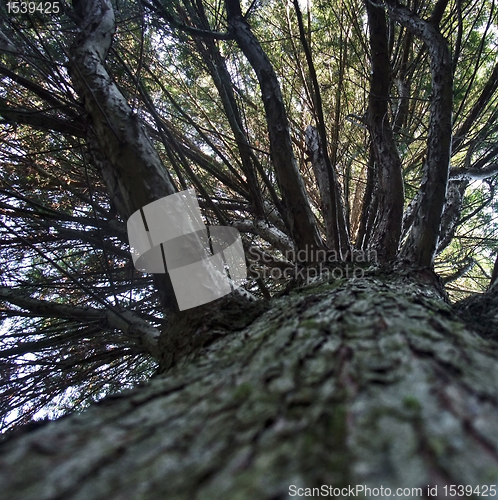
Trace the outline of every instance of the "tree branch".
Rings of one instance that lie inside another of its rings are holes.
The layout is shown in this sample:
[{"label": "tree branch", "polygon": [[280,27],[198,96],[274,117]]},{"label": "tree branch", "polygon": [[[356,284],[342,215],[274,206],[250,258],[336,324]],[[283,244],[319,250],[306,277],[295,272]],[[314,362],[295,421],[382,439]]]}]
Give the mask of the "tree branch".
[{"label": "tree branch", "polygon": [[242,16],[239,0],[226,0],[227,16],[230,32],[248,60],[256,74],[260,85],[262,97],[265,109],[271,150],[270,153],[285,210],[287,228],[298,248],[307,251],[323,247],[323,243],[319,234],[294,154],[289,129],[289,124],[278,80],[273,67],[258,41]]},{"label": "tree branch", "polygon": [[423,20],[414,13],[394,0],[387,0],[386,2],[390,16],[424,41],[428,48],[432,81],[432,91],[427,148],[427,155],[422,182],[420,188],[420,202],[409,234],[401,253],[402,258],[423,267],[432,267],[438,241],[448,179],[451,148],[453,91],[452,63],[447,42],[433,24]]},{"label": "tree branch", "polygon": [[467,179],[472,180],[483,180],[493,176],[498,173],[498,163],[494,163],[484,168],[480,169],[474,168],[452,168],[449,173],[450,179],[457,180],[463,180]]},{"label": "tree branch", "polygon": [[62,119],[52,115],[47,114],[45,110],[29,109],[18,107],[12,107],[7,105],[4,99],[0,99],[0,114],[2,118],[0,122],[13,124],[28,125],[36,129],[44,131],[51,130],[63,134],[68,134],[81,138],[85,137],[85,129],[76,123],[71,121]]},{"label": "tree branch", "polygon": [[[318,184],[322,186],[320,190],[324,211],[324,217],[327,221],[326,226],[327,230],[327,242],[331,248],[345,256],[350,249],[350,242],[344,215],[344,208],[341,198],[335,167],[332,163],[328,153],[328,141],[320,89],[310,47],[306,35],[301,11],[297,0],[293,0],[294,7],[298,21],[300,40],[305,53],[312,86],[311,91],[318,135],[317,140],[313,141],[314,147],[312,151],[314,159],[313,166]],[[320,175],[317,169],[319,162],[324,168],[326,176],[319,179]]]},{"label": "tree branch", "polygon": [[465,120],[454,134],[452,145],[453,152],[455,152],[459,149],[472,126],[483,112],[498,88],[498,63],[496,63],[490,76],[479,97],[469,112]]},{"label": "tree branch", "polygon": [[[85,107],[93,122],[93,130],[89,131],[89,141],[93,147],[95,160],[101,169],[104,180],[111,196],[122,217],[126,220],[135,212],[151,202],[175,193],[175,188],[172,184],[159,156],[148,138],[138,117],[133,113],[126,100],[109,74],[104,62],[110,48],[115,27],[114,14],[110,0],[90,0],[85,3],[84,12],[79,25],[80,31],[71,47],[69,69],[75,88],[83,99]],[[156,276],[155,283],[162,296],[163,305],[169,309],[176,309],[176,300],[170,283],[166,276]]]},{"label": "tree branch", "polygon": [[377,176],[377,213],[374,226],[371,234],[369,247],[376,251],[381,260],[392,261],[396,257],[401,233],[404,199],[404,191],[401,162],[397,149],[389,117],[388,103],[390,98],[391,73],[388,46],[388,35],[384,8],[375,6],[366,0],[366,6],[369,26],[372,67],[370,86],[368,121],[373,148],[375,172]]},{"label": "tree branch", "polygon": [[[77,319],[85,321],[92,320],[102,320],[107,327],[120,330],[128,335],[137,337],[149,354],[158,359],[158,340],[161,332],[142,319],[135,313],[128,310],[116,311],[111,309],[101,310],[90,307],[85,307],[63,304],[41,300],[26,296],[16,290],[5,287],[0,287],[0,299],[28,310],[40,317],[52,317],[64,319]],[[27,347],[21,343],[18,349],[0,351],[0,357],[17,354]],[[30,342],[34,346],[37,342]]]}]

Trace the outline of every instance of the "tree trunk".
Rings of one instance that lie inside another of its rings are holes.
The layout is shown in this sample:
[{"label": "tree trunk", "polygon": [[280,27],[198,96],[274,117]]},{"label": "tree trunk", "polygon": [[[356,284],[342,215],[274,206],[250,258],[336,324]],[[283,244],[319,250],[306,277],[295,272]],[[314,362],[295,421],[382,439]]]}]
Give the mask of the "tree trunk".
[{"label": "tree trunk", "polygon": [[71,47],[69,68],[73,83],[79,94],[83,99],[92,130],[89,136],[89,141],[105,158],[100,162],[101,172],[107,188],[121,215],[125,219],[144,206],[165,196],[174,194],[176,190],[158,154],[147,136],[137,115],[132,110],[107,71],[105,64],[105,59],[110,48],[115,28],[115,19],[111,3],[107,0],[92,0],[78,3],[81,20],[77,37]]},{"label": "tree trunk", "polygon": [[[498,368],[491,343],[471,331],[452,311],[432,274],[372,273],[356,268],[357,278],[318,283],[301,289],[295,289],[274,299],[263,313],[256,305],[246,311],[242,302],[225,308],[220,300],[208,323],[190,326],[206,341],[196,356],[191,352],[166,373],[154,377],[148,385],[108,398],[83,413],[67,417],[3,443],[0,448],[1,500],[106,499],[285,499],[300,487],[349,487],[384,487],[383,494],[367,493],[366,498],[396,495],[396,488],[423,488],[404,498],[426,498],[428,485],[438,487],[436,499],[445,497],[444,485],[471,485],[487,491],[498,479]],[[352,274],[350,267],[341,269],[343,276]]]},{"label": "tree trunk", "polygon": [[[310,125],[306,128],[305,135],[306,151],[311,162],[313,171],[320,196],[320,209],[323,216],[325,229],[326,241],[329,248],[335,250],[340,256],[340,240],[338,236],[338,226],[336,214],[338,211],[335,195],[340,193],[338,190],[331,195],[331,186],[329,172],[325,156],[326,151],[320,141],[320,135],[315,126]],[[334,174],[334,183],[337,180]]]}]

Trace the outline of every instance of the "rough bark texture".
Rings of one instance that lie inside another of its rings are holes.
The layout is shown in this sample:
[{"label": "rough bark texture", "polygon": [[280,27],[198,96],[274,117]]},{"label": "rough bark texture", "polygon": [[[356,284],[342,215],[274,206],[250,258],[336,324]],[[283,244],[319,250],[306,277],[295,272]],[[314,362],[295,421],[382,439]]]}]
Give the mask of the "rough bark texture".
[{"label": "rough bark texture", "polygon": [[453,238],[456,229],[460,220],[464,193],[469,183],[465,180],[449,180],[448,185],[445,204],[441,219],[441,227],[437,250],[437,255],[441,252],[449,245]]},{"label": "rough bark texture", "polygon": [[[71,48],[69,69],[75,88],[82,99],[89,119],[88,142],[94,158],[94,162],[99,166],[108,191],[120,214],[125,220],[142,207],[161,198],[175,193],[176,189],[157,152],[146,134],[138,116],[134,113],[107,71],[105,61],[115,29],[115,18],[111,2],[107,0],[91,0],[74,4],[75,11],[80,20],[78,34]],[[155,276],[154,281],[162,302],[166,309],[176,309],[176,301],[168,274]]]},{"label": "rough bark texture", "polygon": [[443,484],[492,485],[498,481],[498,369],[495,346],[468,329],[441,296],[432,274],[417,275],[376,272],[359,279],[319,282],[274,299],[267,310],[248,316],[234,305],[207,325],[208,332],[217,332],[195,357],[192,352],[167,373],[154,378],[146,385],[107,399],[79,415],[70,416],[0,445],[0,498],[5,500],[188,499],[288,499],[290,485],[303,487],[372,485],[387,488],[422,487],[425,496],[428,485],[438,485],[441,499]]},{"label": "rough bark texture", "polygon": [[[243,122],[241,113],[235,97],[232,80],[225,61],[213,39],[203,39],[194,36],[194,42],[200,52],[217,89],[238,148],[242,169],[247,179],[247,185],[256,217],[262,217],[264,213],[263,203],[257,177],[258,160],[251,147]],[[209,24],[202,3],[198,2],[196,5],[200,23],[205,30],[209,30]]]},{"label": "rough bark texture", "polygon": [[70,74],[75,87],[84,102],[85,109],[89,116],[90,128],[89,138],[99,152],[106,156],[99,163],[106,186],[121,215],[126,219],[134,212],[151,202],[171,194],[176,191],[158,155],[146,134],[138,117],[133,112],[106,69],[105,60],[110,47],[115,28],[115,20],[111,2],[107,0],[93,0],[77,3],[74,8],[81,20],[78,34],[71,48],[70,55]]},{"label": "rough bark texture", "polygon": [[305,134],[306,146],[306,150],[312,165],[313,171],[319,191],[321,204],[320,205],[321,212],[323,216],[325,229],[326,241],[329,248],[340,251],[337,224],[335,199],[330,190],[331,190],[326,160],[324,156],[324,149],[320,142],[320,137],[316,128],[311,125],[307,127]]}]

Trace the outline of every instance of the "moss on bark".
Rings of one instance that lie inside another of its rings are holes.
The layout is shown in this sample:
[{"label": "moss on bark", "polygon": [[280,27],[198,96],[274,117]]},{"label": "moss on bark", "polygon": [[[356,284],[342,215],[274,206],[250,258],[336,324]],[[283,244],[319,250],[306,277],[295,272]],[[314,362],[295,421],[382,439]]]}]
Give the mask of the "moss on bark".
[{"label": "moss on bark", "polygon": [[421,487],[425,495],[428,485],[456,484],[473,485],[496,484],[498,477],[498,368],[494,345],[470,331],[435,288],[409,277],[392,274],[318,286],[292,292],[276,299],[245,327],[223,335],[179,361],[168,372],[154,378],[146,385],[105,400],[85,412],[50,424],[0,446],[0,499],[86,499],[287,499],[290,485],[303,487],[371,485],[394,489]]}]

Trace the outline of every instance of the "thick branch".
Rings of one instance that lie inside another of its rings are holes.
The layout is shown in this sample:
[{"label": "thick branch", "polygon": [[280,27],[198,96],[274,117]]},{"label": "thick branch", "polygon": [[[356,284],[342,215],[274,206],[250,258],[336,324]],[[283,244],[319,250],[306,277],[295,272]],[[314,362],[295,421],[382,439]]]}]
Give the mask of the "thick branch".
[{"label": "thick branch", "polygon": [[479,117],[485,109],[498,88],[498,62],[494,68],[492,73],[489,78],[479,97],[469,112],[466,119],[455,133],[452,145],[453,150],[457,151],[460,147],[469,131]]},{"label": "thick branch", "polygon": [[449,2],[449,0],[438,0],[435,6],[431,16],[430,21],[432,23],[437,27],[440,23],[444,14],[446,8]]},{"label": "thick branch", "polygon": [[[0,472],[2,500],[114,500],[133,499],[272,500],[307,496],[296,494],[297,487],[347,487],[367,486],[381,498],[395,497],[398,488],[415,488],[412,498],[427,498],[428,486],[444,493],[444,485],[459,484],[476,485],[497,484],[497,363],[492,346],[467,329],[432,287],[413,282],[407,275],[394,280],[385,275],[355,280],[342,284],[323,284],[274,299],[267,313],[254,311],[252,324],[234,303],[224,310],[208,311],[202,323],[184,324],[185,328],[200,328],[199,341],[208,336],[212,339],[195,359],[131,391],[119,393],[85,411],[3,442]],[[363,491],[349,496],[374,498]],[[383,495],[372,489],[382,487],[391,493]]]},{"label": "thick branch", "polygon": [[438,241],[437,254],[441,253],[450,243],[453,238],[456,229],[460,221],[463,198],[466,189],[468,185],[468,181],[450,180],[448,184],[446,200],[441,219],[441,227],[440,236]]},{"label": "thick branch", "polygon": [[[85,107],[92,121],[93,129],[89,136],[94,146],[94,153],[99,159],[98,163],[108,190],[122,216],[126,219],[147,204],[174,193],[175,189],[158,155],[144,131],[141,123],[108,73],[104,63],[107,54],[110,48],[115,27],[115,19],[110,0],[89,0],[80,10],[80,32],[71,48],[69,69],[76,89],[84,101]],[[165,308],[174,308],[175,301],[173,292],[167,276],[160,276],[155,279],[156,285],[160,291]]]},{"label": "thick branch", "polygon": [[480,169],[474,168],[454,168],[450,170],[450,179],[459,180],[483,180],[493,176],[498,173],[498,163],[494,163],[484,168]]},{"label": "thick branch", "polygon": [[115,27],[114,15],[110,0],[91,0],[86,4],[85,15],[80,24],[80,32],[71,48],[70,73],[76,89],[84,101],[85,107],[91,118],[96,140],[100,150],[106,152],[107,162],[102,163],[102,172],[108,188],[122,216],[126,219],[137,210],[151,202],[175,192],[158,155],[145,133],[139,119],[132,111],[127,102],[107,72],[104,62],[110,48]]},{"label": "thick branch", "polygon": [[384,9],[371,3],[367,0],[366,5],[369,25],[372,68],[370,84],[369,113],[369,126],[372,143],[378,182],[377,192],[378,202],[376,220],[369,246],[376,251],[381,260],[392,261],[396,256],[401,232],[404,198],[404,190],[401,163],[395,142],[388,111],[389,94],[391,79],[386,18]]},{"label": "thick branch", "polygon": [[168,23],[172,27],[195,37],[210,39],[232,40],[233,36],[229,33],[223,33],[214,31],[207,29],[201,29],[187,25],[179,21],[165,9],[159,0],[151,0],[152,4],[145,0],[143,0],[144,4],[148,6],[153,11],[160,14]]},{"label": "thick branch", "polygon": [[294,248],[292,242],[287,236],[277,228],[271,226],[263,220],[243,220],[245,221],[234,222],[232,226],[241,232],[254,234],[259,236],[266,241],[284,253],[293,252]]},{"label": "thick branch", "polygon": [[299,171],[292,147],[288,120],[277,76],[267,56],[242,15],[239,0],[226,0],[229,30],[256,73],[260,86],[265,110],[271,148],[270,154],[275,171],[278,184],[280,188],[287,217],[286,223],[298,249],[308,250],[323,247],[309,203],[302,178]]},{"label": "thick branch", "polygon": [[402,251],[402,256],[407,260],[424,267],[432,267],[437,246],[448,178],[451,147],[452,127],[452,108],[453,100],[451,59],[447,43],[438,29],[432,24],[423,20],[411,11],[394,0],[387,0],[389,15],[425,42],[428,48],[432,80],[432,93],[427,148],[427,158],[424,167],[424,174],[420,188],[420,203],[412,227]]},{"label": "thick branch", "polygon": [[456,271],[450,275],[443,277],[442,280],[443,284],[447,284],[457,280],[463,276],[473,268],[476,262],[472,257],[465,257],[462,261],[455,264]]},{"label": "thick branch", "polygon": [[305,132],[306,152],[311,162],[314,174],[318,187],[321,202],[320,207],[324,221],[326,240],[328,247],[337,251],[340,249],[340,242],[338,236],[338,230],[336,213],[337,209],[335,202],[335,197],[331,193],[331,186],[329,172],[325,158],[326,151],[322,146],[319,133],[316,128],[310,125]]},{"label": "thick branch", "polygon": [[[256,173],[255,156],[251,148],[243,123],[242,117],[234,93],[232,80],[224,59],[213,39],[204,39],[194,38],[197,47],[200,52],[218,91],[227,118],[234,136],[237,146],[244,173],[247,179],[247,185],[251,196],[255,217],[262,217],[264,214],[263,203]],[[200,17],[201,26],[205,29],[209,27],[208,21],[201,1],[197,6],[197,13]]]}]

